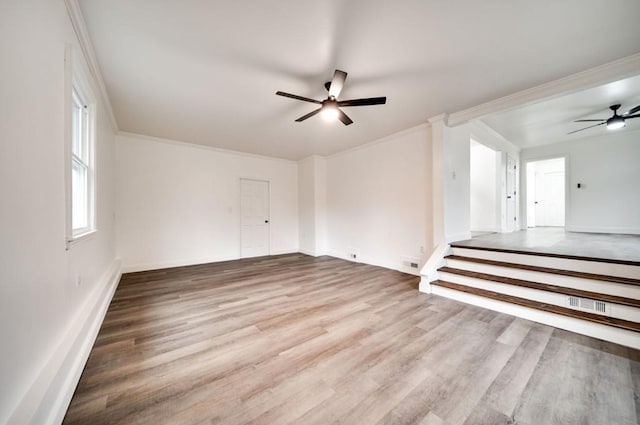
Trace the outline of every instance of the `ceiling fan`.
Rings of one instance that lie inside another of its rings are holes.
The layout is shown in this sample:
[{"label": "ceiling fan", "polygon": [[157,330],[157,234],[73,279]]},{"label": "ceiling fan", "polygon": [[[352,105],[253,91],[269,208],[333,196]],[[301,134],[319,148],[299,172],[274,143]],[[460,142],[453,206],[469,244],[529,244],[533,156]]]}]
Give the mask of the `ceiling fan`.
[{"label": "ceiling fan", "polygon": [[337,100],[342,89],[347,76],[346,72],[336,69],[333,77],[331,81],[325,83],[325,87],[328,92],[328,96],[325,100],[321,101],[316,100],[305,97],[287,93],[277,90],[276,95],[287,97],[298,100],[304,101],[321,105],[321,107],[295,120],[297,122],[303,121],[319,113],[327,120],[339,119],[345,126],[354,123],[339,107],[360,106],[386,104],[386,97],[365,98],[349,100]]},{"label": "ceiling fan", "polygon": [[612,130],[621,128],[625,126],[625,120],[633,118],[639,118],[640,114],[636,114],[636,112],[640,111],[640,105],[636,106],[625,113],[618,115],[617,111],[621,106],[620,104],[616,104],[609,107],[614,113],[611,117],[603,119],[589,119],[577,120],[573,122],[599,122],[596,124],[567,133],[571,134],[591,128],[607,124],[606,125],[607,129]]}]

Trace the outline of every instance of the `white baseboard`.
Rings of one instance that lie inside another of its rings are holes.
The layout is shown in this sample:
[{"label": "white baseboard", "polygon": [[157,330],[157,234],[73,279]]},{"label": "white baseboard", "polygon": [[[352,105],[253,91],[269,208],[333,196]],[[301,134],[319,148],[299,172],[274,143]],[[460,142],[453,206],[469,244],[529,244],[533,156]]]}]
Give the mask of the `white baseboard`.
[{"label": "white baseboard", "polygon": [[[243,258],[239,256],[227,256],[223,257],[204,257],[178,260],[174,261],[154,262],[131,264],[122,265],[122,273],[129,273],[154,270],[205,264],[212,263],[237,260]],[[268,255],[278,255],[291,254],[301,252],[297,249],[291,250],[279,250],[273,251]]]},{"label": "white baseboard", "polygon": [[326,254],[322,254],[342,259],[349,261],[371,265],[380,267],[392,270],[396,270],[405,273],[409,274],[413,274],[419,277],[420,273],[419,270],[414,271],[410,271],[404,270],[401,263],[394,263],[387,261],[369,257],[364,256],[360,256],[355,259],[349,257],[348,253],[335,250],[329,250]]},{"label": "white baseboard", "polygon": [[299,252],[301,251],[296,248],[296,249],[279,250],[271,251],[269,255],[279,255],[294,254]]},{"label": "white baseboard", "polygon": [[633,234],[635,235],[640,234],[640,228],[626,227],[611,227],[607,226],[603,227],[594,227],[570,226],[566,226],[564,230],[572,232],[593,233],[597,233],[620,234]]},{"label": "white baseboard", "polygon": [[303,254],[315,257],[317,257],[325,254],[322,254],[318,253],[315,251],[303,249],[299,249],[298,253],[299,252]]},{"label": "white baseboard", "polygon": [[97,285],[71,323],[59,344],[9,419],[9,424],[33,424],[56,425],[61,424],[83,370],[121,276],[121,260],[116,259],[102,276]]},{"label": "white baseboard", "polygon": [[210,257],[202,258],[186,259],[174,261],[155,262],[132,264],[124,265],[122,269],[122,273],[128,273],[146,271],[164,269],[170,268],[204,264],[216,262],[236,260],[241,257],[236,256],[231,257],[220,257],[216,258]]}]

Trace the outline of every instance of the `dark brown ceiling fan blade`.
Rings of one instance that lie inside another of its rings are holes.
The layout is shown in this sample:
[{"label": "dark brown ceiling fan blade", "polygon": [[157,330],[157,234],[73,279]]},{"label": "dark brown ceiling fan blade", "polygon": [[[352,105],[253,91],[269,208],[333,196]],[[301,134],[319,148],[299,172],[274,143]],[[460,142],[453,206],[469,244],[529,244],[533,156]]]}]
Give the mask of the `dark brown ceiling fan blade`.
[{"label": "dark brown ceiling fan blade", "polygon": [[640,117],[640,114],[633,114],[635,115],[630,115],[622,117],[626,120],[627,119],[636,118]]},{"label": "dark brown ceiling fan blade", "polygon": [[584,119],[582,120],[576,120],[573,122],[604,122],[608,119]]},{"label": "dark brown ceiling fan blade", "polygon": [[595,127],[600,126],[606,124],[606,122],[601,122],[601,123],[586,127],[567,133],[568,134],[572,134],[578,132]]},{"label": "dark brown ceiling fan blade", "polygon": [[342,90],[345,81],[347,76],[346,72],[336,69],[335,71],[329,87],[329,96],[337,98]]},{"label": "dark brown ceiling fan blade", "polygon": [[319,108],[315,110],[295,120],[297,122],[301,122],[319,113],[322,109],[323,108]]},{"label": "dark brown ceiling fan blade", "polygon": [[376,97],[372,98],[368,98],[356,99],[350,100],[338,101],[337,105],[343,107],[354,106],[360,106],[377,105],[386,103],[386,97]]},{"label": "dark brown ceiling fan blade", "polygon": [[353,122],[344,112],[339,109],[338,110],[338,119],[345,125],[349,125],[353,123]]},{"label": "dark brown ceiling fan blade", "polygon": [[277,95],[286,97],[298,100],[314,103],[318,104],[322,104],[322,102],[320,101],[301,96],[296,95],[287,93],[281,91],[277,91],[276,94]]},{"label": "dark brown ceiling fan blade", "polygon": [[630,117],[628,116],[631,115],[632,115],[639,111],[640,111],[640,105],[638,105],[628,111],[624,114],[622,116],[626,118]]}]

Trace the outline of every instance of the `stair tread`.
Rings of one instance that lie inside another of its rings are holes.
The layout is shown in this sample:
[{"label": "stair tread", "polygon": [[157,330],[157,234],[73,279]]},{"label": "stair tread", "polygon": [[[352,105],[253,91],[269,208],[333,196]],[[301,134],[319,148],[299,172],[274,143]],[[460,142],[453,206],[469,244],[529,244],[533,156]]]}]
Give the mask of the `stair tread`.
[{"label": "stair tread", "polygon": [[521,264],[470,257],[455,255],[450,255],[444,258],[448,259],[473,262],[484,264],[534,271],[567,276],[618,283],[640,286],[640,279],[612,276],[590,273],[568,270]]},{"label": "stair tread", "polygon": [[468,286],[440,280],[436,280],[430,284],[450,289],[500,301],[534,309],[548,312],[605,325],[636,332],[640,332],[640,323],[625,320],[572,309],[565,307],[555,305],[531,300]]},{"label": "stair tread", "polygon": [[613,295],[583,290],[562,286],[519,279],[472,271],[464,270],[445,266],[438,269],[441,271],[464,276],[507,284],[561,294],[593,299],[613,303],[640,308],[640,300],[636,299]]},{"label": "stair tread", "polygon": [[554,253],[535,251],[528,251],[513,249],[486,247],[475,246],[458,243],[453,243],[449,245],[453,248],[469,249],[517,254],[558,258],[586,261],[602,262],[604,263],[640,266],[640,262],[631,260],[616,259],[596,257],[581,256],[575,255]]}]

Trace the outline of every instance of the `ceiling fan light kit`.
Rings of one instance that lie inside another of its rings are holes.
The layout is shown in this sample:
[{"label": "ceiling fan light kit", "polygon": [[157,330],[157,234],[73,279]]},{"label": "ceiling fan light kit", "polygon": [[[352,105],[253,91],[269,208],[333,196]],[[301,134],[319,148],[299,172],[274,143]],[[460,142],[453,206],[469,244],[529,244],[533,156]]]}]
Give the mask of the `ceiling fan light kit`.
[{"label": "ceiling fan light kit", "polygon": [[592,125],[567,133],[571,134],[595,127],[606,125],[607,130],[615,130],[620,129],[626,126],[626,120],[640,117],[640,114],[636,114],[636,112],[640,111],[640,105],[634,107],[622,115],[618,115],[617,111],[621,106],[620,104],[616,104],[609,107],[613,112],[612,117],[601,119],[589,119],[577,120],[573,122],[597,122],[597,124]]},{"label": "ceiling fan light kit", "polygon": [[608,130],[614,130],[619,129],[626,126],[624,118],[621,117],[617,115],[616,115],[611,118],[607,119],[606,126]]},{"label": "ceiling fan light kit", "polygon": [[339,70],[335,70],[332,80],[324,85],[328,92],[328,96],[325,100],[321,101],[280,91],[276,91],[276,95],[287,97],[297,100],[313,103],[321,105],[319,108],[295,120],[297,122],[301,122],[321,112],[322,117],[327,121],[334,121],[338,118],[345,126],[354,123],[339,107],[378,105],[386,103],[386,97],[367,98],[339,101],[338,97],[344,85],[347,76],[346,72]]}]

